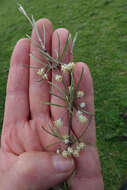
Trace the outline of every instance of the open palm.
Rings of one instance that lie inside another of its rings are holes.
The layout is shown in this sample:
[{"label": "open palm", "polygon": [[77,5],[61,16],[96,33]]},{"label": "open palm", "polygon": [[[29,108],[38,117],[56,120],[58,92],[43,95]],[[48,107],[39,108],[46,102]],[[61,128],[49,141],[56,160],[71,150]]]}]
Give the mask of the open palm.
[{"label": "open palm", "polygon": [[[51,103],[64,105],[64,102],[56,97],[49,94],[50,87],[46,80],[39,82],[38,83],[39,77],[36,69],[29,67],[36,67],[40,68],[41,65],[33,58],[29,56],[30,52],[31,52],[46,63],[46,62],[41,56],[37,48],[33,45],[29,39],[21,39],[14,49],[12,56],[7,87],[7,91],[4,120],[1,143],[0,162],[1,164],[0,169],[1,173],[8,171],[19,158],[23,154],[26,152],[40,152],[49,151],[46,147],[49,144],[53,143],[56,139],[44,132],[41,126],[46,126],[48,122],[51,122],[51,117],[54,121],[62,117],[64,126],[68,126],[68,114],[66,109],[61,109],[54,106],[46,105],[42,104],[42,102],[47,102],[51,101]],[[88,145],[78,158],[75,159],[77,171],[72,181],[72,190],[103,190],[103,185],[96,145],[96,133],[95,131],[94,116],[83,138],[86,141],[93,145]],[[46,48],[53,57],[57,56],[55,50],[58,50],[58,42],[57,33],[59,34],[61,46],[60,47],[60,51],[62,52],[69,32],[65,29],[58,29],[53,33],[51,21],[45,19],[41,19],[37,22],[37,26],[43,40],[42,26],[45,25],[46,35]],[[78,103],[85,102],[87,111],[94,113],[94,107],[93,90],[92,81],[89,70],[86,64],[78,62],[74,69],[74,79],[76,84],[78,80],[83,66],[84,72],[79,88],[85,92],[85,96],[80,99]],[[72,125],[77,135],[80,135],[82,130],[85,126],[80,124],[75,113],[72,120]],[[49,73],[49,80],[56,84],[55,75],[57,74],[55,70]],[[64,61],[69,63],[70,57],[70,50],[68,46]],[[66,86],[69,86],[70,82],[68,74],[63,74],[62,72]],[[32,39],[37,40],[35,31],[33,29],[32,35]],[[59,94],[59,92],[54,86],[52,90],[55,94]],[[63,91],[63,87],[61,83],[56,83]],[[57,148],[51,147],[50,151],[53,151]]]}]

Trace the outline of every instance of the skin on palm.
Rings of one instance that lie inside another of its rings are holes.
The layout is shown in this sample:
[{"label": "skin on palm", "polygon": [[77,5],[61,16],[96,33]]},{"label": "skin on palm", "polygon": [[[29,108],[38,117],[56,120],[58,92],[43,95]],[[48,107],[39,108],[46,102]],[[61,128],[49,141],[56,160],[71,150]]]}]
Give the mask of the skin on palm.
[{"label": "skin on palm", "polygon": [[[1,152],[0,157],[1,163],[1,172],[6,171],[13,165],[21,154],[25,152],[38,151],[45,151],[48,144],[50,144],[56,140],[55,138],[47,134],[42,130],[41,125],[46,126],[49,121],[51,124],[51,115],[54,121],[60,118],[64,119],[63,120],[63,125],[68,127],[68,115],[66,109],[60,109],[55,107],[42,104],[41,102],[46,102],[50,100],[52,103],[65,104],[60,99],[53,97],[55,96],[50,97],[49,92],[49,84],[45,80],[41,82],[37,82],[39,78],[36,69],[28,69],[30,68],[23,65],[31,66],[35,66],[40,68],[41,66],[35,59],[29,56],[29,53],[32,52],[36,56],[46,63],[45,61],[39,53],[36,47],[31,43],[29,39],[22,39],[17,43],[12,55],[10,68],[7,89],[7,94],[6,98],[4,122],[2,134],[1,145]],[[85,185],[87,190],[90,189],[90,190],[94,189],[103,190],[103,185],[98,156],[96,148],[96,135],[94,121],[94,116],[91,123],[91,124],[87,130],[87,132],[83,138],[88,142],[92,144],[92,146],[87,146],[87,148],[81,153],[80,157],[75,159],[77,170],[77,172],[72,182],[72,189],[77,190],[83,188]],[[57,33],[59,33],[61,45],[60,51],[62,52],[68,33],[67,29],[57,29],[54,33],[52,29],[52,25],[50,21],[46,19],[41,19],[36,23],[39,31],[43,40],[42,26],[45,25],[46,33],[46,48],[51,55],[55,58],[55,52],[58,48],[58,44]],[[94,114],[94,105],[92,81],[89,70],[86,64],[80,62],[76,64],[74,71],[74,79],[76,84],[78,80],[81,73],[82,67],[84,67],[84,75],[81,81],[80,85],[80,89],[85,92],[85,96],[80,99],[78,103],[85,102],[87,106],[86,109]],[[80,135],[80,133],[85,126],[80,124],[76,117],[76,113],[75,112],[72,122],[73,129],[76,131],[77,135]],[[54,79],[57,71],[54,71],[48,75],[50,81],[51,80],[56,84],[62,89],[64,88],[60,83],[58,84]],[[64,78],[66,86],[69,86],[70,80],[68,74],[61,73]],[[63,60],[69,62],[70,58],[70,49],[68,48],[65,56]],[[32,39],[38,40],[37,39],[34,29],[32,35]],[[53,87],[53,91],[58,95],[58,91]],[[49,151],[56,150],[57,146],[50,149]]]}]

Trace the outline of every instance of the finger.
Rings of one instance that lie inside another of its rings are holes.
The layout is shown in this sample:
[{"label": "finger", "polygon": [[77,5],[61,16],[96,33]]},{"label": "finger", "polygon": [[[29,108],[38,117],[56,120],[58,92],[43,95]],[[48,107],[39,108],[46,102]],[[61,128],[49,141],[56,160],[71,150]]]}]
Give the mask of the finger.
[{"label": "finger", "polygon": [[12,123],[16,122],[17,121],[25,121],[28,119],[29,115],[29,107],[28,94],[29,82],[28,84],[29,78],[29,68],[28,70],[29,64],[29,58],[30,44],[30,40],[28,39],[23,39],[19,40],[15,47],[11,58],[11,62],[9,72],[7,87],[6,98],[5,109],[4,122],[4,126],[8,126]]},{"label": "finger", "polygon": [[[84,94],[81,98],[77,98],[76,103],[77,110],[74,111],[74,116],[72,122],[73,128],[76,134],[79,136],[85,131],[83,136],[83,140],[90,143],[96,143],[96,135],[94,119],[94,102],[93,87],[91,75],[89,69],[87,65],[81,62],[79,62],[75,65],[74,72],[74,76],[75,86],[76,86],[78,82],[82,72],[82,70],[84,70],[82,78],[80,82],[79,88],[79,92],[80,91],[84,92]],[[82,123],[79,118],[78,110],[80,110],[81,108],[80,106],[83,102],[85,106],[81,109],[88,112],[91,114],[83,114],[87,119],[86,123]],[[91,115],[92,113],[92,117]]]},{"label": "finger", "polygon": [[72,182],[71,187],[72,190],[83,190],[81,189],[90,190],[104,190],[103,179],[102,180],[100,165],[97,151],[95,147],[87,147],[80,155],[77,160],[76,163],[76,171],[77,171],[74,177],[73,178]]},{"label": "finger", "polygon": [[[103,182],[102,180],[100,166],[97,151],[95,146],[96,142],[96,134],[95,129],[94,116],[92,116],[92,119],[90,123],[89,122],[91,116],[88,114],[82,114],[88,118],[87,122],[85,124],[80,121],[78,116],[77,111],[75,111],[73,119],[73,128],[75,132],[79,137],[85,129],[84,134],[80,140],[87,142],[89,144],[93,144],[91,145],[87,145],[85,150],[81,152],[79,157],[75,159],[77,168],[77,170],[76,174],[73,179],[72,184],[72,190],[80,190],[86,188],[84,189],[91,190],[103,190]],[[84,70],[83,76],[80,83],[79,88],[79,90],[84,92],[84,96],[80,98],[77,98],[76,103],[76,105],[79,109],[81,103],[85,103],[85,107],[83,109],[88,112],[94,114],[94,104],[93,87],[92,80],[88,66],[84,63],[78,62],[75,67],[74,70],[74,77],[75,85],[77,84],[81,75],[82,69]]]},{"label": "finger", "polygon": [[[56,57],[56,50],[58,53],[59,49],[59,42],[58,37],[59,35],[60,43],[60,54],[61,56],[63,51],[68,35],[68,31],[66,29],[60,28],[62,29],[58,29],[53,33],[52,42],[52,55],[55,59]],[[63,92],[68,89],[70,81],[69,80],[69,74],[67,73],[63,73],[60,69],[59,71],[53,70],[52,73],[52,83],[56,85]],[[57,120],[57,119],[61,118],[63,122],[63,125],[67,125],[68,118],[67,109],[65,108],[60,108],[55,106],[51,106],[51,112],[53,119],[53,120]],[[57,96],[52,95],[51,98],[51,102],[52,104],[56,104],[64,106],[66,106],[65,101],[62,100],[62,99],[55,97]],[[69,63],[70,59],[70,49],[69,45],[68,45],[65,56],[64,57],[62,61],[62,62],[67,63]],[[59,96],[64,97],[63,95],[56,87],[52,86],[52,93]],[[61,75],[64,82],[64,85],[62,82],[58,82],[56,79],[56,75]]]},{"label": "finger", "polygon": [[[74,168],[74,164],[72,160],[68,159],[64,159],[62,156],[58,156],[54,154],[45,152],[32,152],[30,153],[25,153],[20,156],[18,160],[5,176],[5,178],[7,179],[2,181],[0,184],[1,189],[5,189],[10,190],[8,189],[19,190],[34,189],[43,190],[41,189],[46,190],[58,184],[66,179],[72,172]],[[6,180],[9,181],[6,184]]]},{"label": "finger", "polygon": [[[42,114],[49,115],[49,106],[47,105],[42,104],[42,102],[49,102],[49,86],[46,80],[42,80],[40,83],[39,80],[41,79],[39,75],[37,73],[38,69],[43,67],[43,65],[38,62],[34,57],[30,57],[30,66],[33,67],[37,67],[37,69],[30,68],[30,81],[29,88],[30,106],[31,118],[33,118],[37,116],[42,116]],[[52,30],[52,26],[51,22],[47,19],[41,19],[35,23],[38,29],[40,36],[43,42],[44,42],[44,35],[43,28],[45,28],[45,37],[46,45],[45,45],[48,52],[49,54],[51,50],[51,42]],[[46,64],[47,64],[46,60],[43,58],[39,51],[39,50],[35,44],[33,43],[31,43],[31,53],[36,57]],[[35,29],[33,29],[32,34],[32,41],[34,42],[35,40],[38,44],[39,45],[40,43],[36,34]],[[50,78],[50,75],[49,76]]]}]

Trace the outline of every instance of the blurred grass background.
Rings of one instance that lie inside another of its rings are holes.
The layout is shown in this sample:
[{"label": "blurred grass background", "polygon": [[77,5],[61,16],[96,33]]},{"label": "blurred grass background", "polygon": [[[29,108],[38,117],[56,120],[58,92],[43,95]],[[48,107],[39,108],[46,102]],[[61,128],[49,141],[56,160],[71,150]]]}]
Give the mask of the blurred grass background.
[{"label": "blurred grass background", "polygon": [[[97,136],[97,144],[99,151],[100,158],[105,187],[105,190],[117,190],[120,186],[127,178],[127,1],[125,0],[56,0],[23,0],[19,0],[18,3],[21,3],[27,11],[29,15],[33,14],[36,20],[42,17],[46,17],[52,21],[54,28],[54,30],[59,27],[66,27],[73,35],[77,30],[79,33],[75,49],[75,61],[81,61],[85,62],[89,65],[92,75],[94,83],[95,99],[96,122]],[[0,0],[0,123],[2,128],[2,124],[4,109],[5,93],[10,57],[14,46],[19,39],[25,37],[25,34],[31,34],[31,27],[24,17],[17,9],[17,1],[16,0]]]}]

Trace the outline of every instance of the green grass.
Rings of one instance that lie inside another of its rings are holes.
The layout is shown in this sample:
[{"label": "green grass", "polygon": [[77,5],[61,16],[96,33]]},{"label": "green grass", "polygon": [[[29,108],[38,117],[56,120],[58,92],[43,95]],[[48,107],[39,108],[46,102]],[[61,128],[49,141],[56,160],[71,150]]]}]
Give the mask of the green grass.
[{"label": "green grass", "polygon": [[[33,14],[36,20],[42,17],[47,17],[53,22],[54,28],[63,27],[68,28],[73,35],[77,31],[79,31],[79,36],[76,44],[75,53],[75,60],[85,62],[89,65],[93,78],[94,83],[95,99],[96,122],[97,134],[97,144],[99,151],[100,158],[105,187],[105,190],[117,190],[121,184],[127,177],[127,141],[121,140],[120,136],[127,136],[127,119],[121,118],[121,113],[126,112],[127,114],[127,11],[127,0],[77,0],[38,0],[40,1],[32,0],[23,0],[20,1],[30,15]],[[1,0],[0,11],[0,98],[0,121],[2,127],[2,122],[4,109],[5,93],[7,78],[7,71],[9,67],[9,60],[14,46],[19,39],[25,37],[25,33],[30,34],[31,28],[26,20],[17,10],[16,0],[6,1],[8,0]]]}]

